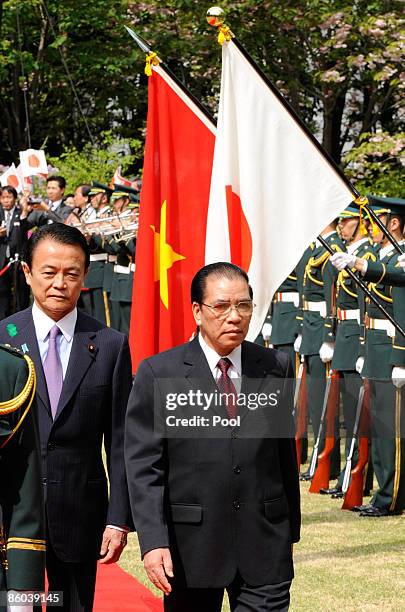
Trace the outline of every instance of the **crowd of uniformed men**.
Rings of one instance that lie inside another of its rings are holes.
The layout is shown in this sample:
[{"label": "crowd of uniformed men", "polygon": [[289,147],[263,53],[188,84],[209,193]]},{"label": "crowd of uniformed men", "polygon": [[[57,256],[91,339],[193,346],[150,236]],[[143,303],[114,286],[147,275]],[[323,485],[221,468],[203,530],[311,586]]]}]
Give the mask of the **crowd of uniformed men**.
[{"label": "crowd of uniformed men", "polygon": [[[302,439],[297,439],[301,463],[306,464],[308,450],[305,431],[310,423],[318,453],[315,458],[320,462],[332,432],[333,443],[329,450],[328,479],[337,479],[335,485],[321,487],[318,492],[341,499],[351,487],[345,466],[348,458],[355,471],[362,450],[361,439],[366,439],[366,459],[363,463],[360,504],[347,505],[365,517],[381,517],[402,512],[405,507],[405,445],[403,395],[405,368],[405,338],[364,293],[346,269],[352,269],[398,324],[405,330],[405,262],[388,238],[359,206],[352,204],[320,233],[334,255],[318,239],[308,247],[296,267],[275,294],[262,334],[264,342],[290,355],[298,373],[304,369],[306,384],[296,395],[295,411],[298,422],[306,404],[308,408]],[[0,197],[0,319],[29,306],[30,295],[19,265],[29,230],[55,221],[76,225],[86,236],[92,252],[90,267],[81,296],[81,307],[104,323],[126,333],[129,329],[137,224],[137,195],[132,189],[119,186],[113,189],[99,183],[79,185],[72,196],[64,197],[65,179],[57,175],[47,179],[47,200],[37,200],[24,193],[17,203],[17,194],[12,187],[3,187]],[[18,462],[16,456],[23,457],[24,474],[19,482],[20,494],[29,497],[32,481],[39,470],[38,459],[32,449],[33,420],[28,416],[35,390],[30,362],[21,354],[11,360],[2,347],[0,358],[2,384],[0,390],[0,475],[3,491]],[[24,538],[24,524],[32,519],[26,516],[30,504],[11,509],[2,498],[3,520],[8,526],[8,556],[29,554],[30,550],[45,551],[43,536]],[[404,245],[405,200],[369,197],[369,205],[399,244]],[[338,373],[340,403],[331,425],[324,407],[328,406],[332,373]],[[366,411],[362,390],[368,380],[369,427],[359,426],[360,409]],[[33,588],[16,572],[16,579],[9,573],[8,588]],[[309,468],[301,473],[301,480],[316,478],[317,462],[309,458]],[[363,492],[373,493],[370,503],[361,504]],[[4,550],[0,550],[3,566],[7,566]]]}]

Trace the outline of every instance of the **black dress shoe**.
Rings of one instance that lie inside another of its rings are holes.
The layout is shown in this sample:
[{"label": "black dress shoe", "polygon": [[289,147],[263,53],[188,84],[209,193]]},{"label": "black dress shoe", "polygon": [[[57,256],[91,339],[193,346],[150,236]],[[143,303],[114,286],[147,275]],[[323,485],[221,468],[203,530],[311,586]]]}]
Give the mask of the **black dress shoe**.
[{"label": "black dress shoe", "polygon": [[363,517],[371,517],[376,518],[388,516],[390,514],[389,510],[385,509],[378,508],[374,506],[369,506],[371,507],[367,508],[360,512],[360,516]]},{"label": "black dress shoe", "polygon": [[319,492],[322,495],[334,495],[342,492],[342,488],[340,485],[336,485],[335,487],[327,489],[325,488],[321,488]]},{"label": "black dress shoe", "polygon": [[332,494],[331,497],[333,499],[340,499],[344,498],[345,493],[344,495],[343,491],[339,491],[337,492]]},{"label": "black dress shoe", "polygon": [[308,472],[305,472],[300,474],[299,479],[301,481],[308,481],[312,480],[312,478]]},{"label": "black dress shoe", "polygon": [[359,513],[372,507],[371,504],[366,504],[364,505],[354,506],[352,509],[352,511],[356,512],[360,512]]}]

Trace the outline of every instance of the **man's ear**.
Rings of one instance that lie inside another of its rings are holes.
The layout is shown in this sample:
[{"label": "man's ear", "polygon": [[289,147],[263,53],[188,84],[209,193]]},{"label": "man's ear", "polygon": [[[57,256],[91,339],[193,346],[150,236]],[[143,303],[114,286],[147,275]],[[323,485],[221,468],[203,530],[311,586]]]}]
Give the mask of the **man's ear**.
[{"label": "man's ear", "polygon": [[192,306],[192,310],[195,321],[197,325],[197,326],[201,326],[201,306],[197,302],[193,302]]},{"label": "man's ear", "polygon": [[23,261],[24,262],[21,262],[22,267],[25,277],[26,282],[30,287],[31,285],[31,272],[29,267],[27,263]]}]

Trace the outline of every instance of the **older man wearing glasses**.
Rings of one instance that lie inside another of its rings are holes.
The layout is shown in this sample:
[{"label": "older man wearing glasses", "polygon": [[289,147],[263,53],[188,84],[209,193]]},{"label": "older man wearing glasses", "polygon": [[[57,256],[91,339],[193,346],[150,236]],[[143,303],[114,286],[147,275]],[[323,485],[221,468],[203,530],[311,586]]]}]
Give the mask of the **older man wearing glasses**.
[{"label": "older man wearing glasses", "polygon": [[[258,410],[243,402],[244,395],[267,398],[270,387],[278,386],[286,422],[291,423],[292,402],[288,380],[294,378],[288,355],[245,341],[254,305],[252,292],[246,272],[231,263],[217,263],[203,267],[194,277],[191,288],[192,311],[200,333],[190,342],[145,360],[138,369],[128,406],[126,428],[126,461],[131,504],[146,571],[151,582],[164,593],[164,610],[180,612],[220,612],[225,588],[228,592],[231,610],[288,610],[289,590],[293,576],[292,543],[299,541],[300,515],[298,476],[295,445],[288,427],[270,429],[268,417],[274,408],[264,402]],[[173,410],[173,400],[177,397],[179,406],[178,429],[174,432],[164,425],[165,406]],[[224,424],[219,435],[212,423],[219,422]],[[198,434],[191,435],[192,424],[200,425]],[[200,421],[192,420],[191,415],[197,416],[199,405],[201,409]],[[225,399],[223,403],[215,401],[218,395]],[[166,403],[169,388],[171,403]]]}]

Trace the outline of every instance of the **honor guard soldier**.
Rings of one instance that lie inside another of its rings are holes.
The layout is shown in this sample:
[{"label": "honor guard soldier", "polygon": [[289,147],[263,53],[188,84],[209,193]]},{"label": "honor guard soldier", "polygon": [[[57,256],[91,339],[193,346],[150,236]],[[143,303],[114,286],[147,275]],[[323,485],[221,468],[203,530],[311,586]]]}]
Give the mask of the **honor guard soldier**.
[{"label": "honor guard soldier", "polygon": [[[107,254],[101,245],[102,241],[95,236],[90,235],[89,244],[91,252],[89,269],[85,281],[81,297],[84,309],[87,313],[105,324],[110,325],[110,316],[108,298],[107,293],[103,290],[105,266],[108,258]],[[113,191],[107,186],[99,182],[93,181],[89,196],[91,207],[85,211],[87,218],[85,222],[90,223],[89,228],[90,232],[93,221],[100,220],[100,222],[110,209],[109,202],[111,195]]]},{"label": "honor guard soldier", "polygon": [[[295,347],[305,359],[309,413],[312,424],[315,440],[318,435],[326,386],[327,363],[332,359],[333,351],[323,355],[321,350],[330,342],[331,319],[331,298],[335,279],[332,273],[325,274],[326,265],[331,254],[317,241],[305,269],[303,287],[303,311],[302,342],[298,336]],[[337,220],[333,220],[320,234],[333,250],[338,251],[344,250],[344,245],[336,232]],[[340,470],[339,453],[333,451],[331,472],[337,477]],[[309,471],[300,476],[304,480],[310,480]],[[323,440],[321,440],[319,452],[323,449]],[[335,444],[335,450],[339,446]]]},{"label": "honor guard soldier", "polygon": [[[346,271],[342,269],[339,273],[336,285],[336,316],[337,320],[336,333],[330,331],[329,340],[334,346],[331,368],[340,373],[340,382],[341,400],[346,431],[345,444],[345,456],[348,457],[355,423],[358,398],[362,380],[356,369],[356,362],[359,355],[360,345],[360,324],[364,318],[364,294],[350,277]],[[354,204],[341,213],[339,220],[341,236],[345,242],[347,252],[357,257],[362,257],[370,261],[376,261],[373,243],[366,229],[366,224],[362,221],[360,208]],[[330,494],[335,498],[340,498],[344,496],[342,491],[345,469],[343,468],[334,487],[327,489],[320,489],[320,494]],[[354,466],[357,461],[357,447],[352,460]]]},{"label": "honor guard soldier", "polygon": [[[0,612],[6,612],[5,591],[8,591],[9,609],[15,610],[11,604],[23,601],[20,591],[44,591],[45,547],[44,516],[40,470],[40,456],[36,417],[34,410],[34,403],[36,380],[33,362],[19,351],[0,344],[0,485],[0,523],[1,527],[0,558],[1,563],[0,582],[0,589],[3,599],[0,603]],[[31,611],[33,606],[22,606],[18,610]],[[8,332],[12,336],[15,331],[10,323]]]},{"label": "honor guard soldier", "polygon": [[136,247],[135,210],[139,205],[137,193],[133,188],[117,185],[111,198],[116,214],[120,217],[121,230],[114,239],[109,241],[109,252],[115,253],[116,261],[113,270],[110,298],[111,304],[111,326],[124,333],[129,334],[130,317],[132,298],[133,280],[135,268],[135,253]]},{"label": "honor guard soldier", "polygon": [[[403,384],[405,340],[374,304],[366,298],[365,333],[365,351],[364,364],[361,372],[362,376],[370,379],[371,392],[372,460],[379,488],[368,504],[355,508],[364,517],[381,517],[402,512],[405,508],[405,456],[403,422],[401,406],[403,399]],[[403,328],[405,323],[405,290],[401,287],[396,288],[385,282],[385,271],[398,263],[398,253],[387,237],[380,231],[377,240],[381,241],[377,265],[355,257],[338,258],[333,264],[339,266],[348,265],[362,271],[365,280],[370,281],[369,288],[388,312]],[[405,217],[405,201],[392,198],[378,198],[374,196],[367,196],[373,206],[378,206],[388,211],[379,217],[399,244],[404,245],[403,236]],[[375,270],[380,267],[381,274],[377,275]]]},{"label": "honor guard soldier", "polygon": [[295,269],[285,280],[278,289],[273,298],[271,308],[271,332],[269,340],[273,347],[286,353],[290,356],[291,362],[295,368],[295,375],[298,370],[296,361],[297,359],[294,349],[294,343],[298,334],[299,326],[297,319],[299,300],[299,294],[297,284],[297,275]]}]

